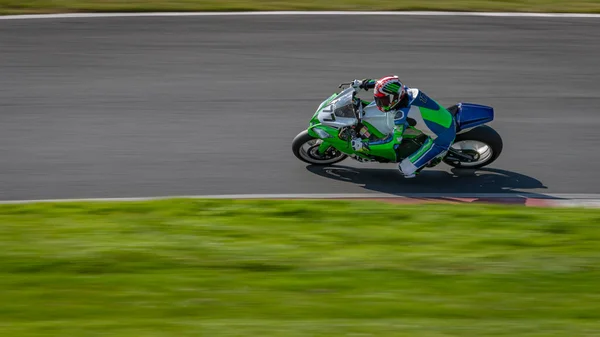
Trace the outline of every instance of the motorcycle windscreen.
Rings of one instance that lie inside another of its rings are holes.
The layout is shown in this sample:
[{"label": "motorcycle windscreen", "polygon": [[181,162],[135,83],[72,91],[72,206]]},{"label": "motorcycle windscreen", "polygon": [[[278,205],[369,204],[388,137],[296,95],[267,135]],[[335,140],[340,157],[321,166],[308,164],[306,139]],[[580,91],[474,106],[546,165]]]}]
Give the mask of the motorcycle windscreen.
[{"label": "motorcycle windscreen", "polygon": [[351,94],[347,94],[337,99],[332,103],[334,111],[334,115],[338,117],[347,118],[356,118],[356,111],[353,100],[353,96]]}]

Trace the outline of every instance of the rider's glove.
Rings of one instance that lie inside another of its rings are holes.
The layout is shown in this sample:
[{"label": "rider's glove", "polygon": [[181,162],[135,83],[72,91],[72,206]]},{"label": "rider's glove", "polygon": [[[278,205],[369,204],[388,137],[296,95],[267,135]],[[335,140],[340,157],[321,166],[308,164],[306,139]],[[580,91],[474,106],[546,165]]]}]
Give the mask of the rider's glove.
[{"label": "rider's glove", "polygon": [[354,79],[352,83],[352,87],[355,89],[360,89],[362,86],[363,82],[362,80]]},{"label": "rider's glove", "polygon": [[352,83],[352,87],[355,89],[359,89],[370,90],[367,88],[367,84],[372,80],[370,79],[365,79],[361,80],[355,79]]}]

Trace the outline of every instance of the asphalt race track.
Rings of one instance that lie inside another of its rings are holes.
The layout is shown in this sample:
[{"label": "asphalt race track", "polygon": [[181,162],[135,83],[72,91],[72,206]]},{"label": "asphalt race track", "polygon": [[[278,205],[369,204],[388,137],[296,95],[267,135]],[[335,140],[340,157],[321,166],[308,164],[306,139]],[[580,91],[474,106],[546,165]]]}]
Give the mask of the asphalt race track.
[{"label": "asphalt race track", "polygon": [[[0,21],[0,200],[29,199],[268,193],[492,193],[525,192],[534,195],[553,193],[600,193],[600,19],[570,18],[323,16],[248,16],[240,17],[174,17],[13,20]],[[295,158],[290,148],[292,138],[305,128],[317,105],[334,91],[339,83],[358,78],[398,74],[408,86],[418,87],[447,106],[461,100],[495,106],[497,117],[492,126],[502,134],[505,144],[503,155],[488,170],[452,172],[445,164],[426,171],[417,179],[403,180],[393,165],[365,165],[349,160],[328,169],[309,167]]]}]

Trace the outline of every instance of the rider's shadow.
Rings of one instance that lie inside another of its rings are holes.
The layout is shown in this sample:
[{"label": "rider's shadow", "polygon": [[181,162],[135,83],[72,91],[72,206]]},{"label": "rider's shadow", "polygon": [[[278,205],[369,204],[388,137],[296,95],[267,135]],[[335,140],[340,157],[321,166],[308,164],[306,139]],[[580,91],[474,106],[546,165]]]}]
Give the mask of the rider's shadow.
[{"label": "rider's shadow", "polygon": [[498,200],[497,195],[502,194],[507,196],[503,201],[512,204],[525,204],[527,198],[542,199],[559,199],[540,193],[522,191],[529,189],[548,189],[542,182],[532,177],[511,171],[490,168],[472,169],[452,169],[451,172],[431,170],[423,170],[416,179],[404,179],[397,170],[391,169],[359,168],[341,165],[329,166],[314,166],[310,165],[306,168],[313,173],[328,178],[360,185],[367,190],[400,196],[406,196],[426,199],[428,195],[471,195],[472,202],[486,202],[491,200],[486,194],[494,194],[494,201]]}]

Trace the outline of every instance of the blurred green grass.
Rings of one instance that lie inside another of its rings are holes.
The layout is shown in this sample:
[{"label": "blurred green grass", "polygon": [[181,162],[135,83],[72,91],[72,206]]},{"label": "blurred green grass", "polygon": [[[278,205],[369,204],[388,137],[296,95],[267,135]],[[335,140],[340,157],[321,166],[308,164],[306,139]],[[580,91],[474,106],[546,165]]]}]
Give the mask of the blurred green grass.
[{"label": "blurred green grass", "polygon": [[178,0],[174,1],[160,0],[0,0],[0,14],[103,11],[107,12],[122,11],[128,12],[147,11],[231,11],[254,10],[401,10],[438,10],[461,11],[500,11],[537,12],[600,12],[600,0],[505,0],[501,1],[493,0],[425,0],[419,1],[397,0],[381,0],[377,1],[367,0],[296,0],[292,1],[278,0]]},{"label": "blurred green grass", "polygon": [[0,205],[0,335],[9,336],[449,336],[597,336],[600,330],[600,210],[550,209],[472,205],[394,205],[371,202],[313,201],[240,201],[169,200],[149,202]]}]

